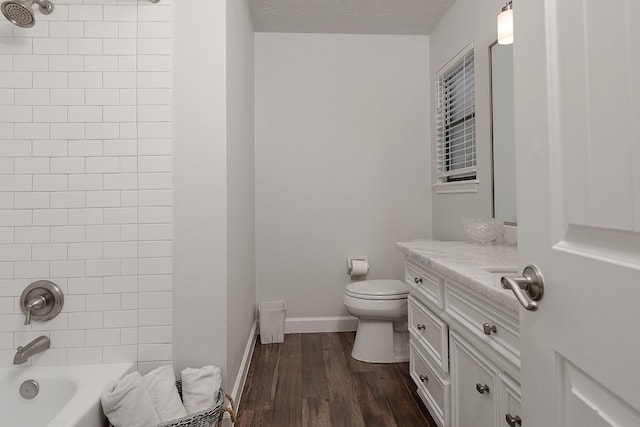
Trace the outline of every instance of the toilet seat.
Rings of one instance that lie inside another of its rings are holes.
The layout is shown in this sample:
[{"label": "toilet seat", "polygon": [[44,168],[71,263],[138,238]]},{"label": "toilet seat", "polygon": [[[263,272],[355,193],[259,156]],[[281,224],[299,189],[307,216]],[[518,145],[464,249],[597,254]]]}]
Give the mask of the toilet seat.
[{"label": "toilet seat", "polygon": [[355,298],[370,300],[391,300],[406,299],[409,292],[407,287],[404,282],[397,280],[369,280],[350,283],[346,288],[346,295]]}]

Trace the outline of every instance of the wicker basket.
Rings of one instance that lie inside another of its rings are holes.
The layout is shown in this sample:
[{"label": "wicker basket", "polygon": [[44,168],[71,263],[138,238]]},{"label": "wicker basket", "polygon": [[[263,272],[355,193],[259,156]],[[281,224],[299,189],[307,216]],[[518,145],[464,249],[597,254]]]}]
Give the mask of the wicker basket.
[{"label": "wicker basket", "polygon": [[[236,420],[236,416],[233,399],[227,393],[220,389],[214,403],[211,407],[196,413],[194,413],[178,419],[158,424],[153,427],[220,427],[225,411],[229,413],[233,424]],[[181,398],[182,398],[182,385],[180,380],[176,380],[176,387]],[[229,406],[225,406],[225,399],[229,401]],[[109,427],[113,427],[110,423]]]}]

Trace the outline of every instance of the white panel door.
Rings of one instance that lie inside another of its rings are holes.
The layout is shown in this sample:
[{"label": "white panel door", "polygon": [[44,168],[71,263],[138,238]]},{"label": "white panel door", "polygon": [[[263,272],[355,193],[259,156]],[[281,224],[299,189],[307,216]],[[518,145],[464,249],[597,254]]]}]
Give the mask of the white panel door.
[{"label": "white panel door", "polygon": [[545,294],[536,313],[520,309],[521,334],[523,426],[538,427],[565,426],[569,427],[640,426],[640,0],[528,0],[514,2],[516,39],[514,44],[519,242],[520,267],[532,264],[539,266],[545,278]]}]

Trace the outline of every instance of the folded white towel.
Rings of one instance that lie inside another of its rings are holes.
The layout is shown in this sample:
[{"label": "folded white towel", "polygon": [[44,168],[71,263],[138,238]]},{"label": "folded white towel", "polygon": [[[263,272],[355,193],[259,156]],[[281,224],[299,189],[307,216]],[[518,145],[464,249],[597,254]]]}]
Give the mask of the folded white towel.
[{"label": "folded white towel", "polygon": [[188,415],[180,399],[175,383],[175,375],[172,366],[162,366],[150,372],[142,377],[143,383],[146,387],[156,411],[162,422],[174,420]]},{"label": "folded white towel", "polygon": [[212,406],[221,386],[221,371],[219,367],[211,366],[207,366],[198,369],[190,368],[185,368],[182,372],[182,383],[183,403],[188,414],[192,414],[208,408]]},{"label": "folded white towel", "polygon": [[104,413],[114,427],[149,427],[160,423],[160,419],[154,407],[148,392],[142,381],[141,375],[137,372],[133,372],[118,380],[109,382],[101,394],[101,400]]}]

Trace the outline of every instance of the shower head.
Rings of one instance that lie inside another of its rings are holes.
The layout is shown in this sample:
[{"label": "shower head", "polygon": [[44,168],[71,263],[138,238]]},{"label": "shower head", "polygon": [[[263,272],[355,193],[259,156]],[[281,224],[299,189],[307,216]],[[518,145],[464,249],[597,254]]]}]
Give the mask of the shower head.
[{"label": "shower head", "polygon": [[10,22],[19,27],[26,28],[32,28],[35,24],[35,17],[33,9],[33,3],[37,4],[41,13],[44,15],[48,15],[52,13],[54,6],[49,0],[10,0],[2,3],[0,7],[3,14]]}]

